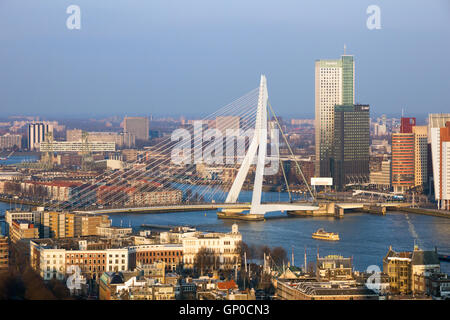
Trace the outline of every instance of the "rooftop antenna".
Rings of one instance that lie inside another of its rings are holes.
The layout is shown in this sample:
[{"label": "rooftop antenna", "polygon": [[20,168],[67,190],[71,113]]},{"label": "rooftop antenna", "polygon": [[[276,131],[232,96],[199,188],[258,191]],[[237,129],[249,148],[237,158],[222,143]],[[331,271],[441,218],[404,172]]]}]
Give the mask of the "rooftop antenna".
[{"label": "rooftop antenna", "polygon": [[346,55],[346,44],[344,44],[344,55]]}]

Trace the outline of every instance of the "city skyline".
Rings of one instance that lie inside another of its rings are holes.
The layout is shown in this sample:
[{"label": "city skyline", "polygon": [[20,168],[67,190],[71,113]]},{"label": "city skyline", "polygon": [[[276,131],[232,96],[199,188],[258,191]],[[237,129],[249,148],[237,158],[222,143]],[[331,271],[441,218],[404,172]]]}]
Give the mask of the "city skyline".
[{"label": "city skyline", "polygon": [[[207,110],[220,107],[251,88],[261,72],[267,74],[273,104],[283,116],[314,116],[314,60],[340,56],[346,43],[347,53],[355,56],[358,76],[356,103],[370,103],[374,114],[392,113],[418,115],[425,105],[432,105],[435,112],[445,112],[450,95],[443,80],[450,69],[450,64],[442,58],[450,54],[450,46],[443,39],[448,38],[450,9],[447,1],[437,1],[432,3],[418,2],[413,6],[408,2],[380,2],[382,27],[378,30],[369,30],[366,26],[368,2],[354,1],[344,8],[331,1],[324,4],[305,3],[301,5],[288,1],[275,5],[268,3],[258,7],[249,3],[233,5],[242,10],[232,11],[233,4],[215,4],[218,8],[207,12],[211,5],[203,1],[188,4],[176,3],[171,6],[159,3],[143,4],[132,9],[120,1],[110,9],[84,1],[78,3],[82,12],[82,26],[80,30],[68,30],[65,26],[67,3],[54,5],[47,1],[35,3],[24,9],[11,1],[1,3],[7,9],[1,12],[0,38],[5,45],[0,57],[4,62],[4,71],[1,76],[0,103],[4,114],[16,113],[66,116],[118,114],[138,115],[159,114],[204,114]],[[190,12],[191,16],[183,16],[184,11]]]}]

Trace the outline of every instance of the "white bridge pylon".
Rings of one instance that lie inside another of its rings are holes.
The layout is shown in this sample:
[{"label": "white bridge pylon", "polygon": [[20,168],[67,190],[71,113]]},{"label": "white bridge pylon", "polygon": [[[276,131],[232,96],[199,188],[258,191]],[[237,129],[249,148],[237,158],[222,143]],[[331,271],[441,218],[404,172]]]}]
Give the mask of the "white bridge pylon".
[{"label": "white bridge pylon", "polygon": [[267,107],[268,99],[267,80],[265,75],[261,75],[257,108],[255,128],[254,134],[248,150],[225,201],[227,203],[236,203],[246,177],[253,160],[257,153],[257,159],[252,198],[250,212],[250,214],[264,215],[265,213],[275,211],[293,211],[318,210],[317,206],[300,205],[291,203],[281,204],[261,204],[262,188],[263,178],[265,166],[265,161],[267,154]]}]

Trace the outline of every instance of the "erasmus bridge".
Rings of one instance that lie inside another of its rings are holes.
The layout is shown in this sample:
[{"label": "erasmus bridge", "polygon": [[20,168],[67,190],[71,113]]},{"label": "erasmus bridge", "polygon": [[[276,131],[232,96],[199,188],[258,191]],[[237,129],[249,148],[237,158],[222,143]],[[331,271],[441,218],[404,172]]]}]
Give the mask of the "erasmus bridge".
[{"label": "erasmus bridge", "polygon": [[[124,169],[104,172],[73,192],[69,201],[44,204],[47,210],[69,210],[75,212],[106,214],[111,213],[142,212],[165,212],[211,210],[218,210],[218,216],[224,218],[237,218],[261,220],[267,212],[312,211],[319,209],[312,192],[297,162],[297,171],[301,174],[309,192],[305,200],[297,203],[290,201],[283,202],[265,198],[266,193],[262,192],[264,177],[268,170],[268,163],[277,170],[282,170],[288,192],[289,186],[279,155],[277,139],[272,135],[278,129],[293,158],[295,157],[269,102],[266,76],[261,75],[260,86],[206,117],[192,127],[181,129],[152,147],[134,162],[127,164]],[[236,119],[238,119],[239,133],[244,132],[248,134],[245,138],[226,146],[226,155],[223,157],[223,140],[219,128],[236,128]],[[215,168],[221,172],[231,172],[231,178],[210,180],[200,179],[195,173],[205,163],[208,168]],[[254,176],[251,198],[243,199],[241,191],[250,171]],[[161,199],[167,199],[148,206],[148,198],[156,195]],[[274,121],[268,122],[270,113]],[[239,145],[243,151],[239,155]],[[271,151],[268,155],[268,143]],[[215,129],[203,130],[211,127]]]}]

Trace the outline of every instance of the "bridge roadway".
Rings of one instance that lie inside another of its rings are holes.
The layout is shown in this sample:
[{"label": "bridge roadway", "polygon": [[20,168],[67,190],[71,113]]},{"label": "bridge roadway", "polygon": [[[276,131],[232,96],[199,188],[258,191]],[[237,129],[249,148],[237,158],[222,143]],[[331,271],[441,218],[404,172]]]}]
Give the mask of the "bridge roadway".
[{"label": "bridge roadway", "polygon": [[[178,212],[211,210],[226,209],[238,209],[249,210],[251,206],[250,203],[208,203],[204,204],[194,204],[174,205],[143,207],[121,208],[96,209],[92,210],[80,210],[74,212],[76,213],[103,214],[126,213],[155,213]],[[268,212],[279,211],[289,211],[294,210],[298,211],[305,210],[315,210],[319,207],[309,205],[306,203],[288,203],[264,203],[258,206],[258,214],[264,214]]]},{"label": "bridge roadway", "polygon": [[[98,209],[90,210],[79,210],[74,213],[103,214],[126,213],[160,213],[177,212],[200,211],[206,211],[222,209],[238,209],[249,210],[251,206],[250,203],[207,203],[203,204],[194,204],[174,205],[142,207]],[[313,211],[319,209],[318,207],[306,202],[292,203],[285,203],[262,203],[257,210],[259,214],[264,214],[268,212],[281,211]],[[358,209],[363,208],[364,205],[375,204],[373,203],[353,203],[337,202],[335,205],[340,208],[345,209]],[[408,206],[411,204],[405,203],[379,203],[378,205],[387,207],[396,206]]]},{"label": "bridge roadway", "polygon": [[89,210],[79,210],[74,212],[77,213],[102,214],[125,213],[154,213],[177,212],[195,211],[210,210],[217,210],[222,208],[235,209],[239,208],[250,209],[250,203],[207,203],[205,204],[195,204],[173,205],[160,206],[144,207],[120,208],[101,209]]}]

